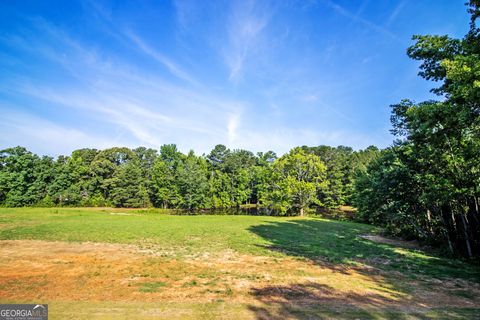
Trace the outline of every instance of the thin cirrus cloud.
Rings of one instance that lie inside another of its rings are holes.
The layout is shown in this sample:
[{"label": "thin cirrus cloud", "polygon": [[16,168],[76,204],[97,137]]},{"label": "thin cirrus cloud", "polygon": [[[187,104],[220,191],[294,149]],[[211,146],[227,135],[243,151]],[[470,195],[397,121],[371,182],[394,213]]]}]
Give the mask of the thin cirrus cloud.
[{"label": "thin cirrus cloud", "polygon": [[[407,18],[411,13],[426,18],[428,12],[449,12],[448,19],[458,21],[465,18],[463,7],[443,2],[428,5],[405,0],[379,4],[373,1],[354,3],[337,0],[291,1],[247,1],[207,2],[181,0],[147,3],[92,1],[52,3],[35,6],[20,2],[0,3],[0,148],[21,144],[35,151],[52,155],[68,154],[77,147],[144,146],[158,149],[161,144],[176,143],[183,152],[193,148],[197,153],[207,153],[219,142],[235,148],[282,153],[297,145],[348,145],[361,149],[373,143],[381,147],[390,144],[388,105],[407,97],[423,99],[410,92],[428,91],[429,87],[416,80],[416,65],[404,55],[406,36],[402,28],[407,20],[410,29],[431,31],[444,17],[430,23],[425,18],[410,22]],[[447,27],[453,32],[462,31],[451,24]]]},{"label": "thin cirrus cloud", "polygon": [[266,2],[261,5],[254,1],[245,1],[243,2],[235,2],[233,9],[227,20],[228,40],[229,45],[227,47],[224,54],[226,62],[229,68],[229,80],[233,82],[237,82],[241,79],[247,59],[249,58],[255,48],[260,46],[261,36],[263,31],[267,25],[272,10],[265,5]]},{"label": "thin cirrus cloud", "polygon": [[125,34],[138,46],[138,48],[142,51],[147,55],[151,57],[163,65],[168,69],[170,73],[177,77],[190,83],[198,85],[198,82],[191,77],[188,73],[183,70],[178,66],[170,59],[155,50],[147,44],[134,33],[130,31]]},{"label": "thin cirrus cloud", "polygon": [[[117,134],[116,136],[100,136],[97,134],[90,134],[84,131],[59,125],[55,123],[33,115],[26,113],[14,111],[8,111],[7,106],[0,103],[0,107],[3,111],[2,116],[2,124],[0,128],[1,141],[15,141],[15,144],[5,145],[5,147],[12,147],[16,145],[28,145],[29,147],[42,154],[61,154],[68,150],[80,149],[86,146],[91,146],[97,148],[107,148],[116,146],[120,141],[121,136]],[[132,142],[125,139],[121,139],[123,145],[131,147],[136,146]]]},{"label": "thin cirrus cloud", "polygon": [[[337,13],[357,23],[361,24],[367,28],[374,31],[387,36],[403,44],[402,40],[395,34],[385,27],[375,23],[358,15],[354,14],[343,7],[337,3],[331,0],[321,0],[322,4],[323,3],[332,9]],[[391,23],[395,18],[400,11],[402,6],[401,2],[395,9],[391,15],[387,24]]]},{"label": "thin cirrus cloud", "polygon": [[[219,140],[233,132],[230,127],[230,116],[232,109],[237,109],[234,103],[211,97],[206,94],[174,86],[163,80],[150,75],[127,64],[103,60],[94,52],[76,42],[60,31],[43,21],[35,26],[51,37],[43,43],[54,42],[62,47],[63,53],[57,53],[43,44],[36,48],[32,46],[30,39],[17,39],[15,44],[22,49],[42,54],[44,58],[63,68],[71,76],[81,84],[77,87],[55,87],[20,77],[11,80],[11,92],[48,102],[58,106],[80,109],[90,113],[92,118],[99,118],[120,127],[134,136],[138,143],[150,146],[158,146],[169,139],[176,140],[174,134],[181,130],[192,136],[202,134],[212,140]],[[162,58],[161,63],[167,66],[174,76],[190,81],[190,78],[171,63]],[[135,37],[135,43],[141,45],[141,49],[148,55],[160,57]],[[45,121],[42,126],[47,126],[51,122]],[[65,53],[70,57],[75,59],[65,59]],[[54,126],[51,131],[57,130],[59,126]],[[154,108],[160,104],[162,108]],[[76,137],[82,139],[81,134]],[[190,147],[184,144],[184,148]]]}]

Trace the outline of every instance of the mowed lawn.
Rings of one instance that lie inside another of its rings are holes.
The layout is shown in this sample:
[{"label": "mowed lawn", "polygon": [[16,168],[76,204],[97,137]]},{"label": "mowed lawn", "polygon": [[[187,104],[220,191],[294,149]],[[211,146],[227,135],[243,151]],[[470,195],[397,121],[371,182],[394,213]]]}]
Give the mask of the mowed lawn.
[{"label": "mowed lawn", "polygon": [[167,214],[161,210],[41,208],[0,209],[0,303],[49,303],[50,319],[144,319],[153,318],[176,319],[409,319],[439,318],[444,319],[480,318],[480,267],[460,261],[443,258],[417,248],[408,243],[396,242],[384,243],[382,238],[368,240],[363,236],[376,234],[379,230],[367,225],[316,218],[212,215],[180,216]]}]

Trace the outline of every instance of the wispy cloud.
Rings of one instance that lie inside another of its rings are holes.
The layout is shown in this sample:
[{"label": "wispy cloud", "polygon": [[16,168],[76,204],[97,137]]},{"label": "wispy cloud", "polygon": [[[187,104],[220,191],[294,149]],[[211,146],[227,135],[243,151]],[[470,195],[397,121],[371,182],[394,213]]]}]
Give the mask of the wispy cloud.
[{"label": "wispy cloud", "polygon": [[41,154],[56,155],[63,153],[67,150],[71,150],[88,147],[93,148],[106,148],[119,145],[119,144],[133,147],[136,145],[124,138],[120,141],[119,136],[116,138],[110,135],[107,137],[102,136],[97,133],[91,133],[75,128],[60,125],[43,118],[26,113],[12,110],[12,108],[0,103],[0,109],[2,109],[2,124],[0,127],[0,149],[17,145],[28,146],[33,151]]},{"label": "wispy cloud", "polygon": [[[227,143],[229,138],[236,133],[231,121],[231,115],[236,114],[242,102],[223,98],[211,93],[204,88],[188,88],[184,86],[177,86],[159,77],[120,60],[113,60],[97,54],[87,46],[73,39],[53,26],[42,22],[34,26],[44,32],[47,27],[49,36],[40,44],[27,37],[19,39],[16,43],[17,49],[34,52],[62,69],[77,81],[59,85],[46,84],[40,79],[17,76],[4,82],[4,90],[48,102],[54,105],[59,105],[87,111],[90,117],[119,127],[133,135],[138,143],[158,147],[161,143],[184,142],[187,149],[193,145],[186,137],[194,137],[198,140],[205,139],[213,145],[218,142]],[[171,62],[165,60],[152,51],[137,38],[134,38],[143,50],[150,53],[170,66],[172,73],[187,80],[192,80]],[[63,48],[56,51],[54,45]]]},{"label": "wispy cloud", "polygon": [[174,4],[178,23],[181,29],[181,31],[184,31],[188,29],[191,21],[192,20],[195,13],[196,1],[188,0],[174,0]]},{"label": "wispy cloud", "polygon": [[235,83],[240,81],[243,74],[246,62],[249,57],[252,53],[254,47],[259,46],[260,36],[268,23],[271,13],[266,5],[261,6],[254,1],[249,0],[237,2],[232,6],[232,11],[227,22],[228,38],[228,46],[224,52],[225,60],[229,68],[229,80]]},{"label": "wispy cloud", "polygon": [[287,152],[292,148],[296,146],[306,145],[311,146],[316,146],[324,144],[334,146],[343,145],[356,146],[364,148],[376,144],[377,140],[368,135],[361,134],[353,135],[348,130],[317,130],[297,128],[278,128],[269,130],[244,131],[240,133],[235,145],[239,148],[244,148],[252,150],[272,150],[281,154]]},{"label": "wispy cloud", "polygon": [[[117,26],[111,13],[98,3],[92,2],[89,4],[92,9],[101,22],[108,25],[107,32],[109,34],[120,41],[127,41],[133,43],[139,51],[153,59],[159,63],[169,71],[173,75],[178,78],[195,85],[200,85],[197,81],[177,63],[173,61],[173,60],[157,50],[148,43],[130,28],[127,28],[123,26]],[[175,2],[178,12],[182,17],[182,23],[186,24],[185,18],[186,13],[180,13],[186,11],[186,7],[187,1],[178,1]]]},{"label": "wispy cloud", "polygon": [[[89,0],[83,3],[84,10],[74,25],[66,28],[63,20],[58,23],[40,17],[32,17],[14,23],[16,27],[0,34],[0,56],[0,70],[5,71],[0,78],[0,102],[9,102],[8,106],[0,105],[0,113],[7,123],[0,123],[1,145],[29,144],[50,152],[68,153],[76,147],[91,146],[102,147],[116,145],[157,147],[164,143],[176,143],[183,152],[193,148],[198,152],[207,152],[217,143],[227,144],[231,148],[244,148],[256,151],[272,150],[283,153],[293,146],[307,144],[350,144],[358,148],[379,141],[374,134],[363,134],[358,115],[348,106],[359,101],[359,109],[368,103],[346,97],[359,89],[365,77],[347,78],[342,62],[351,63],[342,55],[346,50],[343,38],[322,30],[329,30],[332,20],[313,17],[317,12],[309,5],[299,8],[306,3],[244,0],[209,3],[187,0],[174,1],[175,7],[151,5],[155,10],[148,13],[129,5],[111,7]],[[340,15],[383,36],[395,39],[395,34],[363,17],[368,17],[366,0],[357,12],[352,13],[332,0],[322,0],[326,5]],[[389,19],[393,21],[402,7],[394,9]],[[37,137],[39,127],[44,128],[45,135]],[[339,129],[346,122],[347,129]],[[155,20],[160,15],[166,20]],[[148,22],[139,21],[145,16]],[[146,9],[152,4],[142,4]]]},{"label": "wispy cloud", "polygon": [[355,14],[356,16],[360,16],[364,11],[367,7],[370,2],[370,0],[364,0],[356,11]]},{"label": "wispy cloud", "polygon": [[166,67],[169,72],[173,75],[180,79],[184,80],[192,84],[198,85],[198,82],[190,75],[179,66],[170,59],[164,55],[154,49],[132,31],[128,31],[126,34],[131,41],[144,53],[154,59],[165,67]]},{"label": "wispy cloud", "polygon": [[331,0],[321,0],[322,4],[323,3],[332,9],[337,13],[343,16],[372,30],[376,32],[384,35],[398,42],[401,42],[401,39],[396,35],[386,28],[380,25],[374,23],[369,20],[362,18],[359,14],[355,14],[349,11],[335,2]]},{"label": "wispy cloud", "polygon": [[407,0],[402,0],[404,1],[400,1],[396,7],[394,9],[390,15],[385,25],[387,26],[387,27],[391,25],[395,20],[406,4],[407,2]]},{"label": "wispy cloud", "polygon": [[236,114],[231,114],[228,120],[227,129],[228,127],[228,141],[229,145],[231,145],[235,143],[237,139],[237,132],[240,122],[240,114],[238,113],[234,113]]}]

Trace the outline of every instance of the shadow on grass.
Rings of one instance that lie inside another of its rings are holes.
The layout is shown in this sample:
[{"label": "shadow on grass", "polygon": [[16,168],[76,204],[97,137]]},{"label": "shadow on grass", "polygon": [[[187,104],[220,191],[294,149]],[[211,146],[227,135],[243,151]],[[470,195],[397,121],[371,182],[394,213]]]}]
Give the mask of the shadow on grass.
[{"label": "shadow on grass", "polygon": [[456,278],[480,282],[480,268],[462,261],[436,256],[424,251],[398,247],[387,244],[374,242],[360,237],[372,230],[368,226],[356,223],[332,221],[320,219],[312,219],[308,220],[293,220],[282,222],[275,222],[249,227],[250,231],[268,241],[270,245],[263,247],[291,256],[305,258],[324,266],[342,272],[359,265],[367,266],[379,271],[397,271],[408,277],[416,279],[420,276],[439,279]]},{"label": "shadow on grass", "polygon": [[253,289],[251,293],[262,305],[250,305],[249,310],[253,312],[257,319],[262,320],[305,319],[474,319],[478,319],[478,310],[454,308],[446,309],[430,309],[412,301],[407,308],[401,306],[401,301],[391,299],[375,294],[340,293],[328,285],[311,283],[281,286],[272,286]]},{"label": "shadow on grass", "polygon": [[[380,291],[384,290],[390,292],[389,298],[379,294],[370,293],[340,292],[328,285],[313,283],[300,283],[281,286],[271,286],[251,289],[251,293],[262,306],[249,306],[258,319],[316,319],[321,318],[359,319],[382,318],[393,319],[464,318],[466,310],[448,311],[448,317],[444,309],[430,316],[426,315],[433,312],[431,306],[439,306],[435,301],[435,290],[447,290],[442,288],[444,282],[458,281],[462,283],[468,281],[479,282],[480,276],[479,268],[461,261],[434,256],[422,251],[402,248],[370,241],[360,236],[372,229],[365,225],[316,219],[309,220],[290,220],[253,226],[248,230],[270,242],[265,248],[290,256],[306,259],[320,266],[345,274],[353,270],[375,281]],[[420,286],[425,293],[431,287],[433,294],[428,297],[417,295],[416,290]],[[408,316],[401,315],[408,307]],[[477,302],[474,308],[480,308]]]}]

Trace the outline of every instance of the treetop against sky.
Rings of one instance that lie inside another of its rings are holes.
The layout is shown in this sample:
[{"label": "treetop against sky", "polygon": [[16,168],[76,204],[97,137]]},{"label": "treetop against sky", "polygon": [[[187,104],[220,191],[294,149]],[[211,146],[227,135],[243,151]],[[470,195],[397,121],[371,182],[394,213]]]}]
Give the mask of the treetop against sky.
[{"label": "treetop against sky", "polygon": [[191,148],[200,153],[209,151],[218,143],[254,151],[274,150],[280,154],[297,145],[348,145],[363,149],[372,144],[383,147],[391,143],[388,106],[405,97],[420,101],[435,97],[427,92],[433,85],[417,77],[418,63],[409,59],[405,53],[413,34],[446,34],[458,38],[468,30],[468,15],[463,0],[419,1],[408,0],[394,1],[175,1],[27,1],[1,1],[0,9],[0,149],[20,144],[38,153],[54,155],[65,154],[82,147],[143,146],[158,148],[162,144],[175,142],[184,153]]}]

